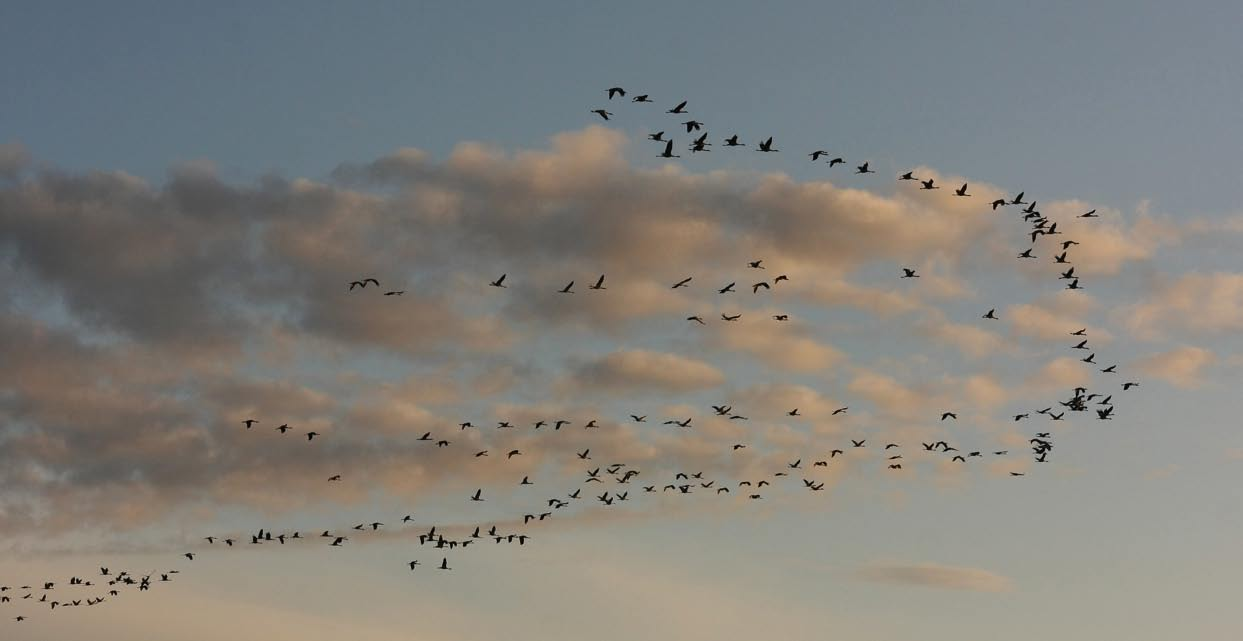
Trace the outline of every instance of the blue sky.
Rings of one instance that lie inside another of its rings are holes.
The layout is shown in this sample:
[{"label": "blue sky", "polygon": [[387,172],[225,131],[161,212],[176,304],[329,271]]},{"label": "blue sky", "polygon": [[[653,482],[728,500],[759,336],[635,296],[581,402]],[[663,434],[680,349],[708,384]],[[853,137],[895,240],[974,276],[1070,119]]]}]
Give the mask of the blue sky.
[{"label": "blue sky", "polygon": [[[94,608],[23,621],[28,637],[267,639],[273,626],[298,638],[435,639],[807,638],[830,631],[863,639],[1225,639],[1243,634],[1234,611],[1243,455],[1234,390],[1243,361],[1243,215],[1238,205],[1243,135],[1238,3],[607,3],[39,3],[0,6],[0,365],[0,531],[10,543],[0,561],[0,586],[93,573],[95,566],[182,569],[172,585]],[[850,452],[823,473],[829,492],[765,491],[767,502],[684,502],[667,496],[619,510],[575,506],[521,548],[482,545],[478,555],[453,556],[454,573],[408,572],[405,561],[442,556],[401,538],[354,534],[350,547],[218,550],[199,539],[263,528],[313,532],[416,513],[418,526],[500,522],[580,480],[579,450],[644,468],[644,484],[697,468],[726,485],[860,438],[904,442],[908,469],[887,475],[879,451]],[[1022,191],[1063,226],[1086,291],[1063,291],[1055,239],[1041,238],[1031,263],[1013,257],[1029,245],[1017,205],[988,211],[989,199]],[[683,100],[717,146],[666,165],[645,134],[661,129],[686,142],[668,108]],[[1081,383],[1116,398],[1118,417],[1051,424],[1035,413]],[[962,469],[917,451],[930,438],[1012,455]],[[1079,363],[1065,330],[1086,326],[1100,365],[1119,363],[1118,379]],[[600,417],[602,431],[533,432],[534,419]],[[718,140],[733,132],[749,145],[773,135],[781,154],[729,153]],[[1047,466],[1031,463],[1026,438],[1045,428],[1058,443]],[[366,274],[407,293],[390,299],[344,288]],[[653,96],[652,106],[605,98],[612,85]],[[893,179],[904,170],[936,178],[940,193]],[[728,400],[751,420],[712,418],[708,406]],[[455,442],[446,452],[419,448],[424,429]],[[806,160],[815,148],[848,158],[844,169]],[[785,272],[791,281],[752,295],[750,282]],[[670,432],[659,421],[690,416],[696,428]],[[462,508],[474,488],[486,487],[489,503]],[[859,178],[848,169],[866,159],[879,173]],[[898,280],[900,266],[916,266],[923,280]],[[270,431],[283,421],[296,426],[288,441]],[[743,292],[725,297],[712,291],[733,280]],[[262,432],[239,428],[246,416],[260,417]],[[963,414],[956,424],[935,419],[949,407]],[[505,291],[485,286],[502,272],[510,276]],[[973,199],[949,195],[968,180]],[[585,290],[603,272],[610,289]],[[555,294],[572,277],[575,295]]]},{"label": "blue sky", "polygon": [[1167,3],[783,3],[770,7],[747,2],[681,3],[350,3],[8,3],[3,11],[0,78],[10,90],[0,110],[5,137],[18,138],[41,157],[71,167],[122,167],[141,176],[162,177],[171,163],[209,157],[228,176],[247,179],[265,171],[321,177],[339,162],[366,160],[408,144],[442,155],[464,138],[521,147],[594,117],[581,107],[600,100],[599,88],[620,84],[669,100],[684,95],[705,118],[786,140],[804,140],[903,166],[921,162],[1047,193],[1132,205],[1141,198],[1177,214],[1205,214],[1236,208],[1241,95],[1232,65],[1243,53],[1233,32],[1243,10],[1231,2]]}]

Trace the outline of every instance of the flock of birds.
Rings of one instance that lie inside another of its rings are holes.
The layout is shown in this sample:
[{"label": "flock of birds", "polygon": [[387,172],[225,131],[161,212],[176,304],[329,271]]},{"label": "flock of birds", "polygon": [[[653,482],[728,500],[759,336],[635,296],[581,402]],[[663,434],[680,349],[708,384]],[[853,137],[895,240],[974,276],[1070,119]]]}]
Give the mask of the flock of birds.
[{"label": "flock of birds", "polygon": [[[823,492],[826,483],[815,475],[835,465],[835,459],[866,459],[857,453],[879,448],[884,472],[897,473],[919,460],[939,457],[951,464],[966,465],[973,459],[1009,456],[1009,450],[973,447],[940,439],[919,443],[917,450],[897,441],[871,447],[864,436],[818,452],[809,452],[756,476],[740,479],[693,470],[648,471],[624,461],[595,462],[587,446],[569,462],[583,465],[583,475],[575,487],[554,490],[530,503],[530,508],[505,520],[453,526],[418,523],[411,513],[398,518],[396,527],[379,520],[323,530],[319,533],[261,528],[254,532],[204,536],[202,546],[180,554],[185,563],[194,562],[204,550],[245,546],[311,544],[339,547],[399,526],[430,556],[402,561],[411,572],[423,566],[439,571],[451,571],[450,558],[484,542],[524,545],[534,539],[533,531],[558,517],[561,511],[586,501],[605,509],[638,502],[646,495],[737,497],[758,501],[784,485],[811,492]],[[130,590],[143,593],[155,583],[169,583],[180,569],[134,573],[101,567],[95,580],[73,576],[63,583],[53,580],[19,586],[0,585],[0,605],[24,602],[38,603],[52,613],[67,608],[99,605]],[[1098,420],[1111,420],[1114,415],[1113,393],[1080,386],[1054,405],[1014,415],[1013,422],[1034,420],[1032,414],[1063,422],[1067,413],[1094,413]],[[1020,260],[1035,259],[1036,242],[1043,236],[1059,236],[1058,223],[1045,216],[1022,193],[990,202],[991,209],[1021,205],[1022,220],[1028,223],[1031,246],[1016,257]],[[533,422],[528,429],[556,433],[565,428],[602,429],[601,419],[549,417]],[[1078,242],[1068,239],[1056,242],[1053,261],[1068,267],[1059,274],[1068,289],[1082,289],[1069,253]],[[1036,431],[1028,441],[1034,463],[1046,463],[1054,445],[1051,431]],[[416,439],[446,457],[462,449],[451,435],[428,432]],[[1084,328],[1070,333],[1069,349],[1089,352],[1079,360],[1096,368],[1098,364]],[[525,454],[517,447],[494,457],[487,448],[458,455],[467,460],[495,459],[501,465]],[[707,415],[731,421],[751,420],[730,404],[712,405]],[[752,294],[770,290],[790,278],[783,274],[749,284]],[[348,290],[382,289],[378,278],[368,277],[348,282]],[[300,432],[284,421],[272,429],[282,435],[295,431],[314,444],[321,435],[314,431]],[[665,417],[661,425],[690,430],[696,416]],[[661,130],[648,138],[666,144],[661,157],[672,158],[673,143]],[[940,189],[932,179],[923,180],[906,171],[896,179],[921,182],[923,190]],[[737,457],[750,444],[737,441],[720,453],[724,457]],[[709,151],[706,133],[691,141],[691,152]],[[483,487],[462,499],[469,504],[487,501]],[[778,152],[771,137],[757,143],[758,152]],[[720,295],[735,293],[738,280],[713,288]],[[515,475],[513,487],[536,486],[528,475]],[[636,424],[649,423],[647,414],[630,414],[622,420]],[[487,283],[498,290],[507,288],[508,273]],[[682,122],[688,134],[702,129],[704,123],[692,120]],[[692,287],[693,275],[671,284],[672,290]],[[607,290],[603,273],[587,289],[593,291]],[[958,420],[955,409],[940,412],[938,422]],[[900,279],[920,278],[914,268],[901,267]],[[608,100],[627,96],[622,87],[607,89]],[[747,270],[766,270],[763,258],[747,262]],[[497,421],[496,430],[521,429],[509,420]],[[240,423],[248,431],[264,422],[250,417]],[[682,101],[666,113],[687,114],[687,101]],[[822,149],[808,153],[813,162],[830,155]],[[743,146],[736,134],[724,140],[727,147]],[[802,416],[798,407],[787,410],[783,418],[796,419]],[[469,420],[457,424],[457,432],[478,428]],[[856,168],[856,174],[875,173],[866,161]],[[737,322],[742,314],[720,314],[722,322]],[[554,291],[573,295],[575,280]],[[970,197],[967,183],[954,190],[955,196]],[[602,108],[593,111],[606,121],[616,115]],[[1117,364],[1099,368],[1101,374],[1117,374]],[[1135,381],[1119,383],[1123,393],[1140,385]],[[633,103],[653,103],[649,95],[635,95]],[[980,318],[999,321],[994,307]],[[830,418],[848,413],[848,405],[832,411]],[[685,321],[706,324],[703,316],[691,315]],[[405,290],[384,290],[383,296],[401,296]],[[326,477],[329,483],[342,481],[343,472]],[[789,321],[789,314],[773,314],[774,321]],[[826,160],[830,166],[847,162],[841,157]],[[1094,209],[1078,217],[1096,218]],[[12,617],[19,622],[29,618],[25,613]],[[1011,477],[1024,477],[1024,472],[1009,471]]]}]

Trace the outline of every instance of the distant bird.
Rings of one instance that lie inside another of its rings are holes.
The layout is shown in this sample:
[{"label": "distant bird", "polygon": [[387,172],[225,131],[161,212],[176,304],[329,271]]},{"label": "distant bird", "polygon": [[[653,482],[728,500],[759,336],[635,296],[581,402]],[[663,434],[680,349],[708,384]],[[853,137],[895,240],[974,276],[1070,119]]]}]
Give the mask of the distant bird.
[{"label": "distant bird", "polygon": [[482,489],[480,487],[470,498],[471,501],[481,502],[485,500],[481,498]]},{"label": "distant bird", "polygon": [[758,292],[758,288],[771,289],[770,285],[766,282],[763,281],[753,284],[753,294]]},{"label": "distant bird", "polygon": [[743,144],[738,141],[739,136],[735,134],[735,135],[725,139],[724,140],[725,145],[731,147],[743,146]]},{"label": "distant bird", "polygon": [[1138,387],[1140,383],[1131,382],[1127,382],[1122,384],[1122,388],[1125,392],[1133,387]]},{"label": "distant bird", "polygon": [[1017,256],[1019,258],[1038,258],[1032,254],[1033,249],[1029,248]]},{"label": "distant bird", "polygon": [[308,441],[312,441],[314,437],[319,435],[319,433],[317,432],[311,431],[306,434]]},{"label": "distant bird", "polygon": [[686,286],[694,277],[687,277],[687,278],[675,284],[670,288],[675,289]]},{"label": "distant bird", "polygon": [[687,321],[692,321],[697,322],[702,325],[706,325],[704,321],[701,316],[691,316],[686,318]]},{"label": "distant bird", "polygon": [[779,314],[773,316],[773,319],[777,321],[788,321],[790,317],[786,314]]},{"label": "distant bird", "polygon": [[982,316],[982,318],[989,319],[995,319],[999,318],[995,316],[995,307],[994,309],[990,309],[987,313]]},{"label": "distant bird", "polygon": [[685,108],[687,104],[687,101],[683,101],[677,105],[673,108],[667,111],[667,113],[675,114],[679,114],[686,113]]},{"label": "distant bird", "polygon": [[922,190],[930,190],[939,189],[939,187],[934,186],[934,179],[929,179],[927,180],[920,181],[922,184]]},{"label": "distant bird", "polygon": [[339,475],[334,475],[328,478],[328,482],[340,481],[342,480],[342,476],[338,474]]},{"label": "distant bird", "polygon": [[682,123],[686,128],[687,133],[694,131],[700,130],[703,124],[702,122],[694,120],[690,120]]},{"label": "distant bird", "polygon": [[351,291],[357,287],[360,288],[364,288],[370,283],[374,283],[378,288],[379,284],[378,279],[372,278],[366,278],[359,281],[352,281],[349,288]]},{"label": "distant bird", "polygon": [[778,152],[779,150],[772,148],[773,138],[770,136],[767,140],[759,143],[758,147],[758,151],[765,152]]},{"label": "distant bird", "polygon": [[948,418],[952,418],[957,420],[958,416],[953,412],[944,412],[941,416],[941,422]]},{"label": "distant bird", "polygon": [[589,289],[594,290],[602,290],[607,289],[603,285],[605,276],[602,274],[599,278],[594,285],[589,285]]},{"label": "distant bird", "polygon": [[843,407],[836,409],[832,414],[832,415],[836,415],[844,413],[848,410],[848,407]]},{"label": "distant bird", "polygon": [[836,165],[841,164],[845,164],[845,160],[840,157],[832,159],[828,162],[830,168]]},{"label": "distant bird", "polygon": [[748,267],[755,269],[766,269],[762,265],[763,259],[748,262]]},{"label": "distant bird", "polygon": [[813,151],[809,156],[813,162],[818,160],[818,158],[824,155],[827,155],[828,152],[821,150]]},{"label": "distant bird", "polygon": [[565,287],[558,291],[558,293],[574,293],[572,290],[575,281],[571,280]]},{"label": "distant bird", "polygon": [[606,121],[609,121],[609,116],[613,115],[612,113],[607,111],[603,109],[592,110],[592,113],[596,113]]},{"label": "distant bird", "polygon": [[250,429],[253,425],[254,424],[258,422],[260,422],[254,419],[247,419],[243,421],[242,421],[246,426],[247,429]]},{"label": "distant bird", "polygon": [[869,169],[869,162],[864,162],[863,164],[858,166],[855,173],[858,174],[877,173],[874,171]]},{"label": "distant bird", "polygon": [[663,153],[658,157],[667,158],[680,158],[680,156],[672,153],[673,143],[672,139],[671,141],[667,141],[665,149]]},{"label": "distant bird", "polygon": [[734,291],[733,289],[737,282],[732,282],[724,287],[718,290],[718,293],[723,294],[728,293]]},{"label": "distant bird", "polygon": [[648,134],[648,139],[654,141],[667,142],[663,137],[664,131],[660,131],[653,134]]},{"label": "distant bird", "polygon": [[967,197],[971,196],[967,192],[968,183],[964,183],[959,189],[955,190],[955,196],[963,197]]},{"label": "distant bird", "polygon": [[899,176],[898,180],[918,180],[913,176],[913,172],[908,172]]},{"label": "distant bird", "polygon": [[652,102],[647,94],[642,94],[632,98],[632,102],[644,103],[648,103]]},{"label": "distant bird", "polygon": [[405,290],[396,290],[392,291],[384,292],[384,296],[397,296],[404,295]]},{"label": "distant bird", "polygon": [[490,282],[490,286],[501,288],[505,288],[506,287],[503,283],[506,277],[506,274],[502,274],[497,280]]},{"label": "distant bird", "polygon": [[914,269],[906,268],[902,268],[904,274],[900,278],[916,278],[920,277]]},{"label": "distant bird", "polygon": [[1080,218],[1093,218],[1098,217],[1096,213],[1096,208],[1078,216]]},{"label": "distant bird", "polygon": [[292,428],[286,424],[283,424],[274,429],[278,431],[283,434],[285,433]]},{"label": "distant bird", "polygon": [[451,570],[447,563],[447,558],[442,558],[442,562],[438,568],[438,569],[445,570]]},{"label": "distant bird", "polygon": [[612,87],[607,90],[608,95],[608,99],[612,99],[616,96],[620,96],[624,97],[626,94],[624,89],[620,87]]},{"label": "distant bird", "polygon": [[731,316],[724,314],[721,315],[722,320],[731,322],[739,320],[742,314],[736,314]]}]

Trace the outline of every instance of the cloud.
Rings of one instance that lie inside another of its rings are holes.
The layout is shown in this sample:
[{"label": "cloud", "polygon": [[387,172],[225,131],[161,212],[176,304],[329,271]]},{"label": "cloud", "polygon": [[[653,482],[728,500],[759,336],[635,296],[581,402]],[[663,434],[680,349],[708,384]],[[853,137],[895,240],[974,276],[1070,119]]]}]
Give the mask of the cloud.
[{"label": "cloud", "polygon": [[575,386],[584,390],[629,392],[638,391],[651,391],[671,393],[684,392],[711,388],[720,385],[725,379],[719,370],[704,362],[674,354],[654,352],[645,350],[627,350],[614,352],[587,362],[577,367],[573,377]]},{"label": "cloud", "polygon": [[1170,331],[1190,332],[1194,335],[1208,335],[1243,331],[1243,274],[1227,272],[1200,273],[1192,272],[1157,286],[1156,291],[1143,302],[1128,306],[1120,316],[1130,331],[1138,337],[1148,339],[1160,338]]},{"label": "cloud", "polygon": [[1182,388],[1196,388],[1202,381],[1203,370],[1216,361],[1215,355],[1209,350],[1192,346],[1182,346],[1171,350],[1155,354],[1139,359],[1135,364],[1142,372]]},{"label": "cloud", "polygon": [[[652,169],[627,163],[625,135],[600,126],[556,135],[544,149],[511,151],[465,142],[443,158],[406,148],[366,163],[341,165],[325,181],[267,176],[248,183],[223,180],[209,161],[184,162],[157,185],[119,171],[71,172],[33,164],[19,145],[0,146],[0,294],[0,463],[7,496],[0,500],[0,531],[24,534],[132,527],[236,507],[274,513],[315,506],[428,496],[462,483],[509,480],[496,468],[471,465],[474,451],[517,446],[531,451],[507,471],[559,470],[582,448],[664,469],[692,463],[702,469],[759,475],[809,435],[896,418],[917,422],[969,403],[980,421],[1010,400],[1000,377],[964,369],[1016,351],[995,323],[958,322],[935,306],[975,298],[974,268],[1000,273],[982,254],[1005,254],[1013,269],[1012,230],[980,203],[1001,189],[972,182],[973,199],[912,191],[905,184],[889,195],[773,173],[731,171],[696,173],[670,165]],[[906,354],[873,371],[850,364],[873,356],[858,332],[873,329],[878,318],[892,331],[917,333],[967,355],[969,364],[929,376],[924,355]],[[1110,213],[1096,232],[1115,239],[1094,264],[1102,273],[1150,255],[1161,226],[1137,227]],[[1096,308],[1083,295],[1063,294],[1010,310],[1014,334],[1040,336],[1038,326],[1076,322]],[[720,390],[756,418],[756,449],[722,457],[749,433],[739,422],[713,418],[678,395]],[[631,397],[662,397],[650,412],[695,418],[694,429],[673,433],[628,425],[617,406]],[[600,420],[602,431],[562,430],[555,439],[529,429],[536,419]],[[524,430],[454,429],[463,421],[521,420]],[[1176,327],[1183,307],[1140,315],[1156,327]],[[855,405],[848,393],[876,406],[815,425],[839,406]],[[436,455],[413,438],[427,430],[454,443]],[[1205,328],[1232,328],[1230,306],[1212,312]],[[748,285],[780,274],[790,279],[754,294]],[[918,265],[922,279],[899,282],[897,269]],[[840,372],[847,378],[845,390],[817,389]],[[344,482],[324,488],[326,472],[346,471]],[[738,354],[763,364],[761,375],[738,364]],[[296,437],[312,429],[325,436],[312,447]],[[711,320],[705,328],[681,320],[692,313]],[[288,439],[270,429],[283,422],[296,428]],[[739,323],[717,322],[721,312],[743,314]],[[1048,370],[1044,378],[1065,383],[1069,372]],[[250,416],[262,422],[249,432],[237,422]],[[350,289],[362,278],[376,278],[381,285]],[[605,290],[585,288],[605,273]],[[508,273],[504,290],[487,284]],[[556,293],[574,279],[575,294]],[[795,406],[805,418],[781,417]],[[739,291],[717,294],[731,280]],[[764,271],[745,266],[763,258]]]},{"label": "cloud", "polygon": [[856,576],[864,580],[890,584],[995,593],[1013,591],[1013,582],[1008,578],[986,570],[967,567],[957,567],[925,563],[923,564],[875,564],[858,570]]}]

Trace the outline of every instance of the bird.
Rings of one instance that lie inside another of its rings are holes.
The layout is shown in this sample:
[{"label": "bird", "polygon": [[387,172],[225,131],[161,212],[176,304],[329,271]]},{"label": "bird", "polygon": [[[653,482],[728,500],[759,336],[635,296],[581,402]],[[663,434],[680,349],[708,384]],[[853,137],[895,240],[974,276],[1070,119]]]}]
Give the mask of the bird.
[{"label": "bird", "polygon": [[685,287],[694,277],[688,277],[683,280],[676,283],[670,289],[676,289],[681,287]]},{"label": "bird", "polygon": [[823,155],[827,155],[828,152],[821,150],[813,151],[809,156],[813,162],[818,160],[819,157]]},{"label": "bird", "polygon": [[490,286],[500,288],[504,288],[506,287],[503,283],[507,275],[508,274],[502,274],[499,278],[494,281],[489,282]]},{"label": "bird", "polygon": [[721,315],[722,320],[731,322],[739,320],[742,314],[736,314],[731,316],[724,314]]},{"label": "bird", "polygon": [[877,173],[874,171],[869,169],[869,162],[864,162],[863,164],[858,166],[855,173],[858,174]]},{"label": "bird", "polygon": [[790,317],[786,314],[777,314],[779,315],[774,315],[772,318],[777,321],[788,321]]},{"label": "bird", "polygon": [[995,307],[994,309],[990,309],[987,313],[982,316],[982,318],[989,319],[999,319],[995,314]]},{"label": "bird", "polygon": [[653,134],[648,134],[648,139],[654,141],[667,142],[663,137],[664,131],[660,131]]},{"label": "bird", "polygon": [[282,425],[276,428],[275,429],[281,433],[283,434],[285,433],[292,428],[286,424],[282,424]]},{"label": "bird", "polygon": [[831,414],[834,415],[845,413],[848,409],[848,407],[842,407],[837,409]]},{"label": "bird", "polygon": [[667,111],[667,113],[676,114],[687,113],[685,110],[688,101],[683,101],[677,105],[673,108]]},{"label": "bird", "polygon": [[1096,208],[1078,216],[1080,218],[1094,218],[1098,217],[1096,213]]},{"label": "bird", "polygon": [[914,269],[906,268],[902,268],[904,274],[900,278],[916,278],[920,277]]},{"label": "bird", "polygon": [[830,168],[838,164],[845,164],[845,160],[840,157],[832,159],[828,162]]},{"label": "bird", "polygon": [[1029,248],[1017,256],[1019,258],[1038,258],[1032,254],[1033,249]]},{"label": "bird", "polygon": [[944,412],[941,416],[941,422],[948,418],[952,418],[957,420],[957,415],[953,412]]},{"label": "bird", "polygon": [[770,136],[767,140],[759,143],[758,147],[758,151],[765,152],[778,152],[779,150],[772,148],[773,138]]},{"label": "bird", "polygon": [[419,562],[418,560],[414,560],[409,562],[408,563],[409,568],[412,572],[418,564],[419,566]]},{"label": "bird", "polygon": [[643,95],[638,95],[632,98],[632,102],[647,103],[652,102],[647,94],[641,94]]},{"label": "bird", "polygon": [[1008,204],[1004,198],[1000,198],[991,202],[991,207],[994,212],[999,206],[1004,206]]},{"label": "bird", "polygon": [[729,138],[724,139],[725,145],[732,147],[743,146],[743,144],[738,141],[739,136],[735,134]]},{"label": "bird", "polygon": [[612,87],[607,90],[608,99],[612,99],[616,96],[620,96],[624,97],[626,94],[624,89],[620,87]]},{"label": "bird", "polygon": [[754,269],[766,269],[762,265],[763,259],[748,262],[748,267]]},{"label": "bird", "polygon": [[697,322],[702,325],[706,325],[702,317],[695,315],[697,316],[690,316],[685,319],[688,321],[692,321]]},{"label": "bird", "polygon": [[[690,120],[682,123],[686,128],[687,133],[694,131],[700,130],[703,124],[702,122],[694,120]],[[700,144],[706,144],[705,142]]]},{"label": "bird", "polygon": [[308,442],[309,441],[313,440],[314,437],[319,435],[319,433],[317,432],[311,431],[306,434],[307,438]]},{"label": "bird", "polygon": [[728,293],[734,291],[734,287],[736,284],[736,282],[732,282],[717,291],[719,294],[723,294]]},{"label": "bird", "polygon": [[763,281],[753,284],[753,294],[758,292],[758,288],[771,289],[770,285],[766,282]]},{"label": "bird", "polygon": [[451,569],[448,565],[447,561],[447,557],[442,559],[442,563],[438,567],[438,569],[445,570],[451,570]]},{"label": "bird", "polygon": [[255,423],[260,422],[255,419],[247,419],[243,421],[242,421],[246,426],[247,429],[251,429],[251,428]]},{"label": "bird", "polygon": [[602,274],[598,279],[594,285],[589,285],[589,289],[594,290],[602,290],[607,289],[603,285],[605,276]]},{"label": "bird", "polygon": [[968,183],[964,183],[959,189],[955,190],[954,195],[960,197],[967,197],[971,196],[967,192]]},{"label": "bird", "polygon": [[898,180],[919,180],[913,176],[913,172],[907,172],[899,176]]},{"label": "bird", "polygon": [[920,181],[922,184],[922,190],[928,190],[939,189],[939,187],[934,186],[934,179],[927,179],[929,180]]},{"label": "bird", "polygon": [[485,500],[481,498],[482,489],[480,487],[472,497],[471,495],[470,500],[472,501],[481,502]]},{"label": "bird", "polygon": [[608,121],[610,116],[614,114],[603,109],[597,109],[592,111],[592,113],[596,113],[606,121]]},{"label": "bird", "polygon": [[1138,387],[1140,383],[1131,382],[1127,382],[1122,384],[1122,390],[1127,391],[1133,387]]},{"label": "bird", "polygon": [[671,141],[667,141],[665,149],[663,153],[658,157],[667,158],[680,158],[680,156],[672,153],[673,143],[672,139]]},{"label": "bird", "polygon": [[558,293],[574,293],[572,290],[575,281],[571,280],[565,287],[558,291]]},{"label": "bird", "polygon": [[856,448],[860,448],[865,447],[866,439],[862,440],[857,440],[851,439],[852,444]]},{"label": "bird", "polygon": [[342,479],[342,475],[338,474],[336,475],[330,476],[328,479],[329,482],[337,481],[341,481]]}]

